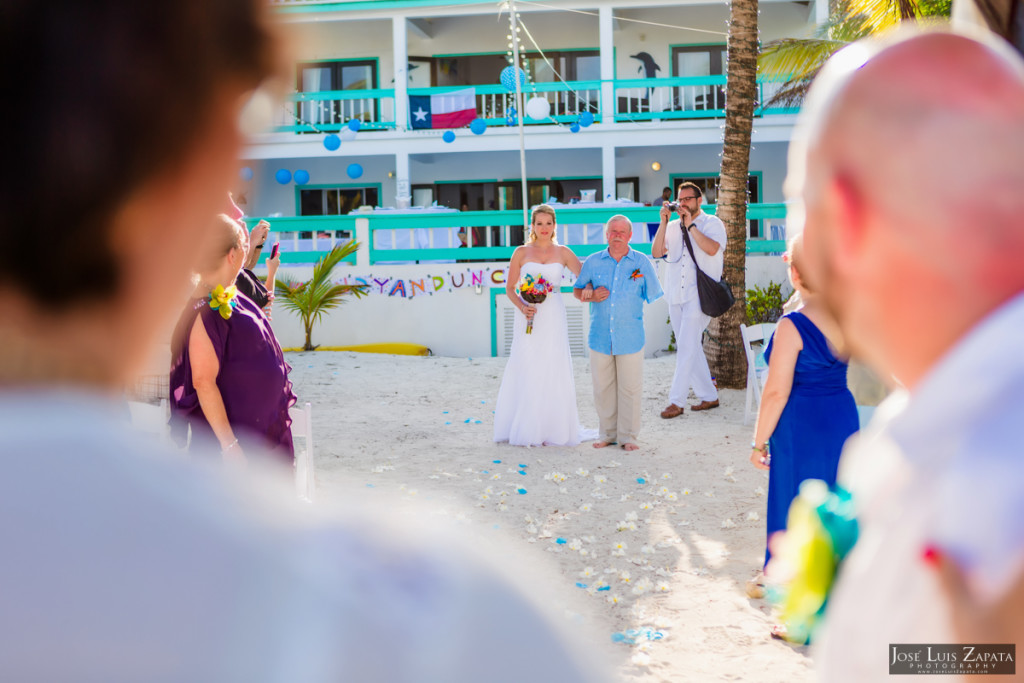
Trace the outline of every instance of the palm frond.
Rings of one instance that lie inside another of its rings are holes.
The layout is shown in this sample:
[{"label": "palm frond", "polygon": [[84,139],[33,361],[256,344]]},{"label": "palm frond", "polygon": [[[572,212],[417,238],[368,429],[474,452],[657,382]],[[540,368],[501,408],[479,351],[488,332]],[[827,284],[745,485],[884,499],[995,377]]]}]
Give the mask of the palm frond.
[{"label": "palm frond", "polygon": [[353,241],[335,247],[315,264],[311,279],[300,283],[284,275],[277,280],[276,293],[284,308],[298,314],[302,321],[307,333],[307,348],[312,348],[309,339],[313,325],[320,322],[325,312],[335,309],[344,303],[345,297],[350,296],[360,297],[366,295],[368,285],[339,284],[331,281],[333,270],[344,258],[358,250],[360,243]]},{"label": "palm frond", "polygon": [[838,50],[845,46],[846,42],[820,38],[800,39],[787,38],[768,43],[763,49],[758,59],[758,71],[763,80],[790,82],[813,78],[828,59]]}]

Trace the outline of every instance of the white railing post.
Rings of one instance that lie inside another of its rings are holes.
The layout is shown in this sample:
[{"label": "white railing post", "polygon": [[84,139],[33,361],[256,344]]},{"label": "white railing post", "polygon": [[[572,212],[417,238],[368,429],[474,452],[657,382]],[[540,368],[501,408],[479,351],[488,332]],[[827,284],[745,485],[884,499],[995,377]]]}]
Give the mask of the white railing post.
[{"label": "white railing post", "polygon": [[614,110],[615,96],[613,80],[615,76],[613,28],[613,11],[611,5],[603,5],[599,8],[600,64],[600,71],[602,82],[601,88],[600,109],[602,123],[614,122]]},{"label": "white railing post", "polygon": [[408,99],[407,95],[408,77],[407,30],[406,18],[402,16],[397,16],[392,18],[393,26],[393,47],[395,96],[394,103],[395,124],[396,130],[402,131],[406,130],[408,118]]},{"label": "white railing post", "polygon": [[370,263],[370,259],[371,235],[369,227],[370,222],[368,217],[358,217],[355,221],[355,233],[354,237],[361,245],[356,254],[356,266],[362,268],[369,267]]}]

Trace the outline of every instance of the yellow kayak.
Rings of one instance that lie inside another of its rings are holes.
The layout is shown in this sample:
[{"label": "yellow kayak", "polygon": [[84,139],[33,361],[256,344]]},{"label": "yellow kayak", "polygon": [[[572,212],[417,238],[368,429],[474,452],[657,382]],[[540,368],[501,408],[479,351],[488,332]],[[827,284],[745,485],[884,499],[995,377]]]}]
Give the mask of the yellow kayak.
[{"label": "yellow kayak", "polygon": [[[351,346],[321,346],[316,349],[318,351],[342,351],[364,353],[372,353],[398,355],[427,356],[431,355],[430,349],[425,346],[408,343],[379,343],[377,344],[367,344]],[[301,349],[284,349],[287,351],[301,351]]]}]

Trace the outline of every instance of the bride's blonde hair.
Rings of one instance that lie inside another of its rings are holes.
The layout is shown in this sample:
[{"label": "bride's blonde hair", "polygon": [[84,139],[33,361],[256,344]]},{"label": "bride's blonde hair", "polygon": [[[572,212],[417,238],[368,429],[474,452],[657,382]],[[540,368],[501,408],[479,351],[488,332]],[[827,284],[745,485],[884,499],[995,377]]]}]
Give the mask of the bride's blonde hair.
[{"label": "bride's blonde hair", "polygon": [[557,221],[555,211],[550,205],[542,204],[533,208],[531,213],[530,232],[526,240],[526,244],[530,244],[538,238],[533,228],[536,219],[539,214],[545,214],[550,215],[552,222],[556,224],[556,229],[552,236],[552,243],[558,246],[557,237]]}]

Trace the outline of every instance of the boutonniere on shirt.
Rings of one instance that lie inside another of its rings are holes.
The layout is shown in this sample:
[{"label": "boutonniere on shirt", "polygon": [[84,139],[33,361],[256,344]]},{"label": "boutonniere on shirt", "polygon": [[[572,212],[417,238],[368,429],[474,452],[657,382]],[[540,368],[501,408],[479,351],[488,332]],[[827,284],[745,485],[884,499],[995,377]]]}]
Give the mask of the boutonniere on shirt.
[{"label": "boutonniere on shirt", "polygon": [[631,273],[630,278],[632,280],[636,280],[644,277],[640,270],[641,269],[636,269]]},{"label": "boutonniere on shirt", "polygon": [[209,296],[209,305],[211,309],[219,312],[222,318],[226,320],[230,318],[234,309],[237,305],[235,298],[237,294],[237,289],[234,284],[225,289],[222,285],[218,285],[211,292]]}]

